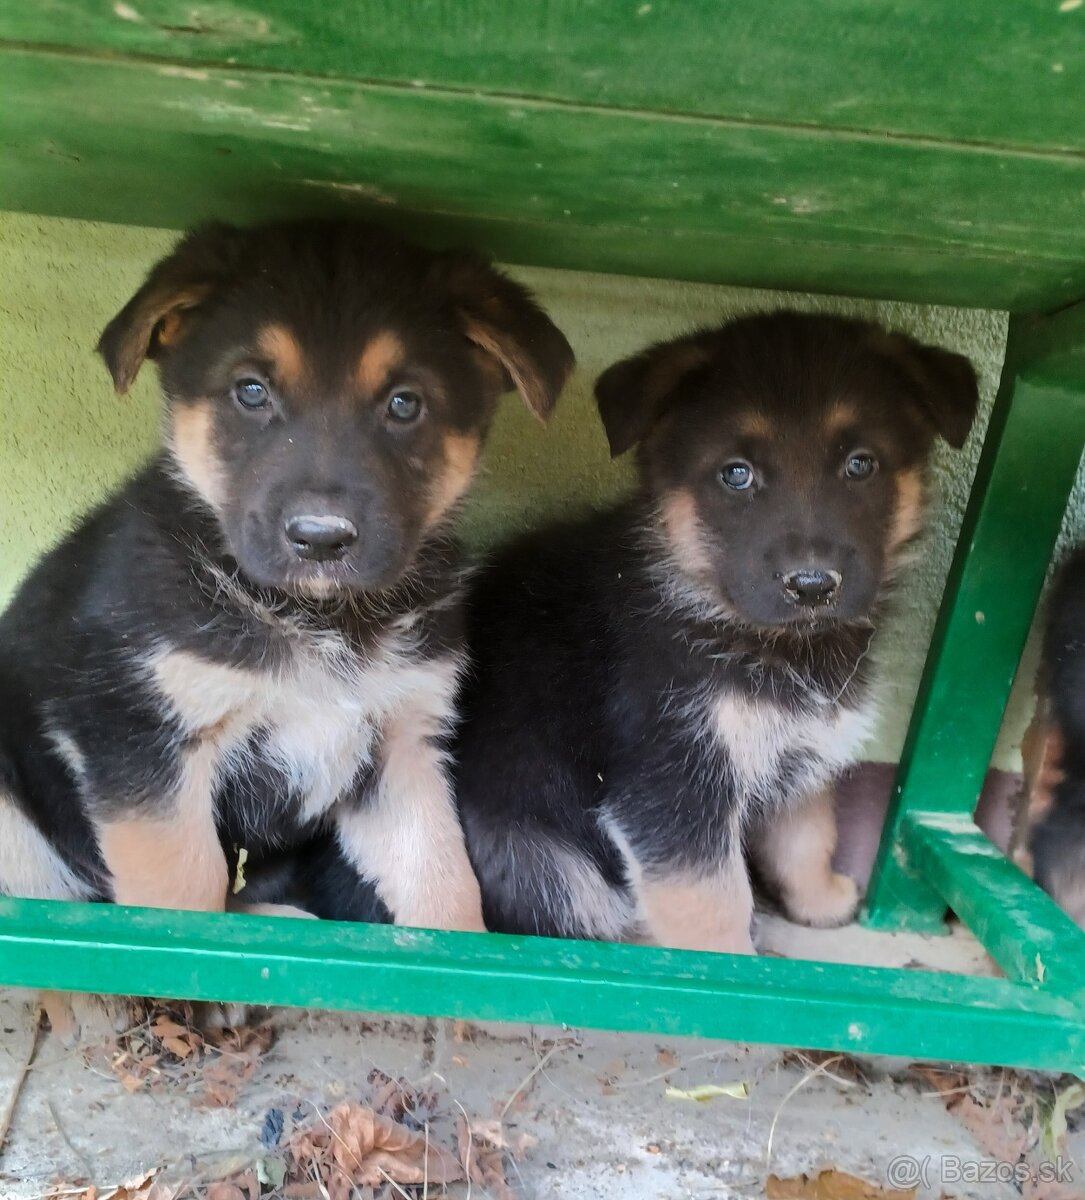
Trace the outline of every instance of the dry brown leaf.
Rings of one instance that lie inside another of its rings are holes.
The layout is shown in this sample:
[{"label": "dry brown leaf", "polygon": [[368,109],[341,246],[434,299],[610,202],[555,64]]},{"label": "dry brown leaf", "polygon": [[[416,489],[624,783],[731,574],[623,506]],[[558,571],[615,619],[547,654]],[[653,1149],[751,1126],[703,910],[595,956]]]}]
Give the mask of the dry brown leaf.
[{"label": "dry brown leaf", "polygon": [[656,1058],[658,1065],[664,1068],[671,1068],[676,1066],[678,1062],[678,1058],[672,1051],[660,1048],[658,1052]]},{"label": "dry brown leaf", "polygon": [[220,1181],[211,1184],[207,1189],[206,1200],[246,1200],[244,1192],[235,1183]]},{"label": "dry brown leaf", "polygon": [[905,1189],[887,1189],[856,1176],[829,1168],[815,1175],[802,1175],[785,1179],[771,1174],[766,1181],[766,1200],[915,1200],[917,1193],[915,1188]]},{"label": "dry brown leaf", "polygon": [[431,1141],[428,1146],[426,1137],[367,1107],[352,1103],[337,1106],[328,1116],[327,1124],[307,1130],[291,1141],[290,1152],[296,1163],[327,1163],[329,1157],[338,1174],[356,1185],[378,1186],[389,1179],[398,1184],[414,1185],[426,1182],[437,1186],[465,1179],[463,1167],[450,1152]]},{"label": "dry brown leaf", "polygon": [[921,1077],[930,1086],[930,1090],[949,1100],[958,1095],[967,1087],[967,1076],[960,1072],[950,1071],[926,1064],[915,1063],[911,1066],[910,1070]]}]

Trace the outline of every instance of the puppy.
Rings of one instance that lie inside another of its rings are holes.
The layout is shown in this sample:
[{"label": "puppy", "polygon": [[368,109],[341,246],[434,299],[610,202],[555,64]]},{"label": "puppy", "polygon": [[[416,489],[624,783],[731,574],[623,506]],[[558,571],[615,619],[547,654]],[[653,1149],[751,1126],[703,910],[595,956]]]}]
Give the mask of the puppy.
[{"label": "puppy", "polygon": [[596,385],[597,404],[614,456],[636,447],[640,486],[629,500],[608,512],[534,533],[501,551],[472,588],[469,624],[472,669],[466,678],[457,748],[457,800],[491,929],[595,939],[644,938],[667,947],[751,953],[751,893],[746,854],[795,920],[820,926],[845,922],[857,906],[857,886],[831,869],[836,835],[832,783],[868,737],[875,716],[867,650],[887,589],[922,523],[927,459],[936,434],[960,448],[978,408],[976,377],[966,358],[861,321],[785,312],[749,317],[649,349],[606,370]]},{"label": "puppy", "polygon": [[129,388],[146,357],[157,362],[166,403],[163,452],[41,560],[0,621],[0,894],[214,911],[226,906],[233,857],[243,849],[256,862],[319,828],[331,829],[350,869],[369,883],[393,920],[418,926],[483,929],[479,892],[457,822],[443,749],[463,661],[462,562],[450,527],[502,393],[514,387],[537,417],[546,420],[573,362],[569,344],[525,290],[470,253],[429,253],[377,228],[347,221],[280,223],[245,230],[214,224],[187,235],[104,330],[98,347],[120,394]]},{"label": "puppy", "polygon": [[1060,570],[1050,596],[1041,667],[1041,693],[1037,725],[1031,732],[1042,766],[1031,790],[1029,853],[1023,865],[1032,867],[1034,878],[1077,923],[1085,928],[1085,547],[1074,552]]}]

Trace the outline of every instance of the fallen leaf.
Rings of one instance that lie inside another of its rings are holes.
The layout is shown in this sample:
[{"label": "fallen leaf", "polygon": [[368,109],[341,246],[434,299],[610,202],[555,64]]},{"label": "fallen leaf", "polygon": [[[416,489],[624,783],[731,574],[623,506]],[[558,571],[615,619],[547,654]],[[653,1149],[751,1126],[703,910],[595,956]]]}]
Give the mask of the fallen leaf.
[{"label": "fallen leaf", "polygon": [[242,847],[238,849],[237,862],[232,887],[232,894],[236,895],[240,893],[246,885],[246,881],[244,868],[248,858],[248,852],[246,848]]},{"label": "fallen leaf", "polygon": [[658,1065],[665,1068],[675,1067],[678,1061],[677,1057],[672,1051],[661,1048],[658,1052],[656,1058]]},{"label": "fallen leaf", "polygon": [[737,1099],[747,1099],[749,1095],[749,1084],[743,1081],[722,1085],[709,1084],[696,1086],[690,1089],[666,1088],[664,1095],[669,1099],[706,1103],[717,1097],[727,1097]]},{"label": "fallen leaf", "polygon": [[207,1200],[246,1200],[245,1195],[237,1185],[229,1182],[219,1181],[211,1184],[207,1190]]},{"label": "fallen leaf", "polygon": [[1081,1107],[1085,1102],[1085,1086],[1080,1082],[1075,1082],[1057,1094],[1049,1116],[1043,1127],[1044,1149],[1049,1159],[1055,1158],[1062,1150],[1063,1142],[1067,1133],[1067,1113]]},{"label": "fallen leaf", "polygon": [[830,1169],[813,1176],[804,1175],[785,1179],[771,1174],[766,1181],[766,1200],[915,1200],[917,1193],[915,1188],[905,1189],[887,1189],[856,1176]]}]

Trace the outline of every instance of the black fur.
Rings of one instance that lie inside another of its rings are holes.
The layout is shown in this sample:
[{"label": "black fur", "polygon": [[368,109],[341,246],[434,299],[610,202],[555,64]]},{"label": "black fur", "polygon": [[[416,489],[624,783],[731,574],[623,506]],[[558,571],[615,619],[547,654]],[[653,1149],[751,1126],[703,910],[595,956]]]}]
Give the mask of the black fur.
[{"label": "black fur", "polygon": [[[470,253],[431,254],[371,225],[345,222],[284,222],[245,230],[214,224],[187,235],[104,330],[99,347],[119,393],[128,388],[146,357],[157,362],[166,402],[166,449],[40,561],[0,620],[0,830],[0,893],[112,900],[119,891],[102,836],[151,817],[165,840],[186,827],[187,788],[209,796],[209,887],[225,874],[214,834],[233,865],[244,847],[254,870],[319,828],[337,828],[373,805],[388,771],[387,738],[410,738],[445,789],[440,739],[450,718],[463,646],[462,561],[451,527],[501,392],[514,384],[536,414],[545,419],[573,362],[567,342],[525,290]],[[296,515],[327,517],[355,533],[325,552],[290,530]],[[161,871],[177,875],[164,897],[184,892],[187,847],[182,840]],[[139,878],[135,903],[158,903],[154,879]],[[220,893],[191,896],[194,907],[225,905],[225,878]],[[241,388],[256,382],[265,394],[257,407],[242,402]],[[391,402],[405,393],[419,406],[402,420]],[[324,734],[335,737],[336,763],[321,761]],[[426,919],[442,921],[439,898],[427,897]],[[368,869],[355,857],[346,871],[356,877]],[[461,844],[462,878],[475,886]]]}]

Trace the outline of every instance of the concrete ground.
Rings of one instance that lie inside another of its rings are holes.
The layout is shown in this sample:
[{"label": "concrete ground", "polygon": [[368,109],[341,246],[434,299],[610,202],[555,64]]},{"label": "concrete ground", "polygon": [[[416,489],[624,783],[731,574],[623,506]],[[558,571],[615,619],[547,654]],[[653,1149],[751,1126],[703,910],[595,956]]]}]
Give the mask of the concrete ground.
[{"label": "concrete ground", "polygon": [[[978,1071],[968,1079],[924,1076],[903,1062],[837,1060],[761,1046],[575,1031],[288,1011],[272,1014],[276,1036],[230,1107],[206,1108],[195,1076],[170,1086],[129,1091],[106,1055],[67,1050],[51,1034],[36,1035],[32,1006],[25,997],[0,993],[0,1128],[9,1096],[16,1101],[0,1158],[0,1197],[6,1200],[85,1195],[86,1180],[107,1200],[115,1186],[153,1171],[168,1196],[234,1200],[245,1191],[214,1191],[212,1185],[280,1155],[296,1129],[317,1125],[334,1106],[351,1100],[369,1104],[387,1076],[433,1092],[425,1135],[450,1142],[458,1113],[509,1148],[503,1160],[509,1195],[528,1198],[632,1200],[780,1196],[851,1200],[887,1196],[1057,1200],[1085,1195],[1085,1174],[1066,1166],[1061,1184],[1022,1186],[1009,1181],[1009,1170],[1028,1171],[1042,1150],[1036,1114],[1070,1081]],[[764,917],[758,933],[762,947],[778,953],[981,972],[992,968],[966,933],[936,940],[851,929],[817,934]],[[1073,1111],[1061,1150],[1085,1166],[1085,1127],[1075,1131]],[[701,1102],[667,1094],[711,1084],[732,1092]],[[478,1183],[450,1187],[451,1196],[500,1197],[502,1191]],[[387,1186],[384,1196],[425,1196],[425,1189]],[[1000,1163],[986,1182],[967,1182],[987,1162]],[[891,1182],[918,1186],[915,1191],[888,1191]],[[273,1177],[259,1194],[278,1195]],[[968,1102],[949,1111],[958,1094]]]}]

